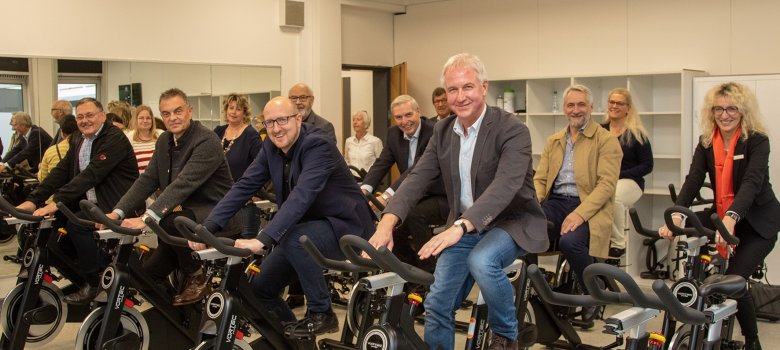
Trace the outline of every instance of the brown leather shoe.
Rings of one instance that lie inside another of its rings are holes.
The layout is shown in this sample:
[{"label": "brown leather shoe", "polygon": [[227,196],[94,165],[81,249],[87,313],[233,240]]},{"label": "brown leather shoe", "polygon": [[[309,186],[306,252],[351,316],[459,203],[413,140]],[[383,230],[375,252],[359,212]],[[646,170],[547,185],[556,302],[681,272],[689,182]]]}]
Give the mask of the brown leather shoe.
[{"label": "brown leather shoe", "polygon": [[518,350],[518,342],[515,340],[511,340],[494,333],[492,336],[491,342],[487,350]]},{"label": "brown leather shoe", "polygon": [[201,270],[192,275],[188,276],[183,291],[174,297],[173,306],[192,304],[202,299],[211,292],[211,287],[210,282],[206,277],[202,270]]}]

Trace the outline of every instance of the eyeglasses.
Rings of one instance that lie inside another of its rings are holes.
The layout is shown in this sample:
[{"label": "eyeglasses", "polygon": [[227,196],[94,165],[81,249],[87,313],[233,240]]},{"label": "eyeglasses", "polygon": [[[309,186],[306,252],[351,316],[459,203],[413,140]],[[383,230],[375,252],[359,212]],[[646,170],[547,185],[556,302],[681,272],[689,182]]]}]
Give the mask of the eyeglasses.
[{"label": "eyeglasses", "polygon": [[725,107],[715,106],[716,107],[712,107],[712,111],[715,115],[719,116],[723,114],[724,110],[729,116],[733,116],[736,115],[739,111],[738,107],[734,106],[729,106]]},{"label": "eyeglasses", "polygon": [[298,115],[296,113],[295,115],[285,116],[274,119],[268,120],[263,121],[262,124],[267,130],[275,125],[281,126],[284,126],[288,124],[290,118],[294,118]]},{"label": "eyeglasses", "polygon": [[614,105],[620,107],[626,106],[627,104],[626,102],[620,101],[609,100],[607,104],[609,105],[607,106],[612,106]]},{"label": "eyeglasses", "polygon": [[312,96],[302,95],[300,96],[289,96],[289,99],[293,102],[303,101],[307,101]]},{"label": "eyeglasses", "polygon": [[185,113],[185,109],[186,105],[182,105],[177,108],[172,112],[168,111],[161,111],[161,117],[166,119],[170,117],[172,115],[181,116]]},{"label": "eyeglasses", "polygon": [[92,119],[101,112],[96,113],[91,112],[84,114],[80,114],[76,115],[76,120],[79,121],[86,119]]}]

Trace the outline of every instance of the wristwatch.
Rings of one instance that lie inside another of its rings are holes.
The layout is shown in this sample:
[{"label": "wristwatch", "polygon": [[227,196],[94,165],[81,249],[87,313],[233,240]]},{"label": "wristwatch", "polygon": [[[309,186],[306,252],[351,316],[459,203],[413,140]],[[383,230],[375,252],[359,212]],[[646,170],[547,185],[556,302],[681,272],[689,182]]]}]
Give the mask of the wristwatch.
[{"label": "wristwatch", "polygon": [[462,219],[458,219],[452,224],[455,225],[460,226],[460,227],[462,230],[463,234],[468,234],[472,233],[468,230],[466,225],[464,219],[460,218]]},{"label": "wristwatch", "polygon": [[731,217],[733,220],[734,218],[735,223],[739,222],[741,218],[740,215],[733,211],[727,211],[725,214],[725,215]]}]

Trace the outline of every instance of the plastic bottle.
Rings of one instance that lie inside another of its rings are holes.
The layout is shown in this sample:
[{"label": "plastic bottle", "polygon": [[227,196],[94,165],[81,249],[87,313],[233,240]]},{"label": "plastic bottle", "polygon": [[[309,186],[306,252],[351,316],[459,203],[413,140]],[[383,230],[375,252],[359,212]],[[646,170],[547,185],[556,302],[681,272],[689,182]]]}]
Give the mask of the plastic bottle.
[{"label": "plastic bottle", "polygon": [[514,108],[514,90],[510,88],[506,88],[504,92],[503,98],[504,102],[503,106],[504,110],[510,113],[514,113],[515,109]]},{"label": "plastic bottle", "polygon": [[503,97],[499,95],[496,100],[496,107],[503,109],[504,107],[504,101]]},{"label": "plastic bottle", "polygon": [[554,90],[553,92],[552,103],[552,113],[559,113],[559,107],[558,94],[557,90]]}]

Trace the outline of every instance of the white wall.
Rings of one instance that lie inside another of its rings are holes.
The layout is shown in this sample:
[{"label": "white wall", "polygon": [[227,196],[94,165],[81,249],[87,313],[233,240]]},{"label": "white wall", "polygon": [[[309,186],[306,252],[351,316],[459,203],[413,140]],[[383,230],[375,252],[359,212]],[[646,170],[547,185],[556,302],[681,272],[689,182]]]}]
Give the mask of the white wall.
[{"label": "white wall", "polygon": [[[684,68],[702,69],[712,74],[747,74],[780,72],[780,46],[776,43],[780,34],[780,23],[774,17],[780,10],[780,2],[773,0],[669,0],[647,1],[606,0],[590,1],[567,0],[451,0],[407,7],[406,14],[395,16],[395,63],[407,61],[410,94],[425,101],[439,81],[442,66],[448,57],[459,52],[469,52],[479,55],[486,65],[489,79],[497,80],[524,77],[621,74],[651,72],[674,71]],[[422,105],[425,115],[433,114],[433,106],[426,103]]]},{"label": "white wall", "polygon": [[[374,117],[372,114],[374,104],[373,91],[373,72],[366,70],[351,70],[349,71],[342,71],[342,77],[349,77],[350,79],[351,92],[350,101],[350,109],[352,114],[362,110],[368,111],[368,119],[372,121]],[[372,123],[368,129],[368,133],[373,135],[374,126]],[[354,129],[349,129],[351,130],[349,135],[345,135],[345,139],[350,136],[354,136]],[[345,123],[351,123],[351,115],[349,120],[345,120]]]},{"label": "white wall", "polygon": [[394,65],[393,58],[393,15],[385,11],[351,6],[342,6],[342,19],[341,23],[342,33],[342,63],[347,64],[390,67]]}]

